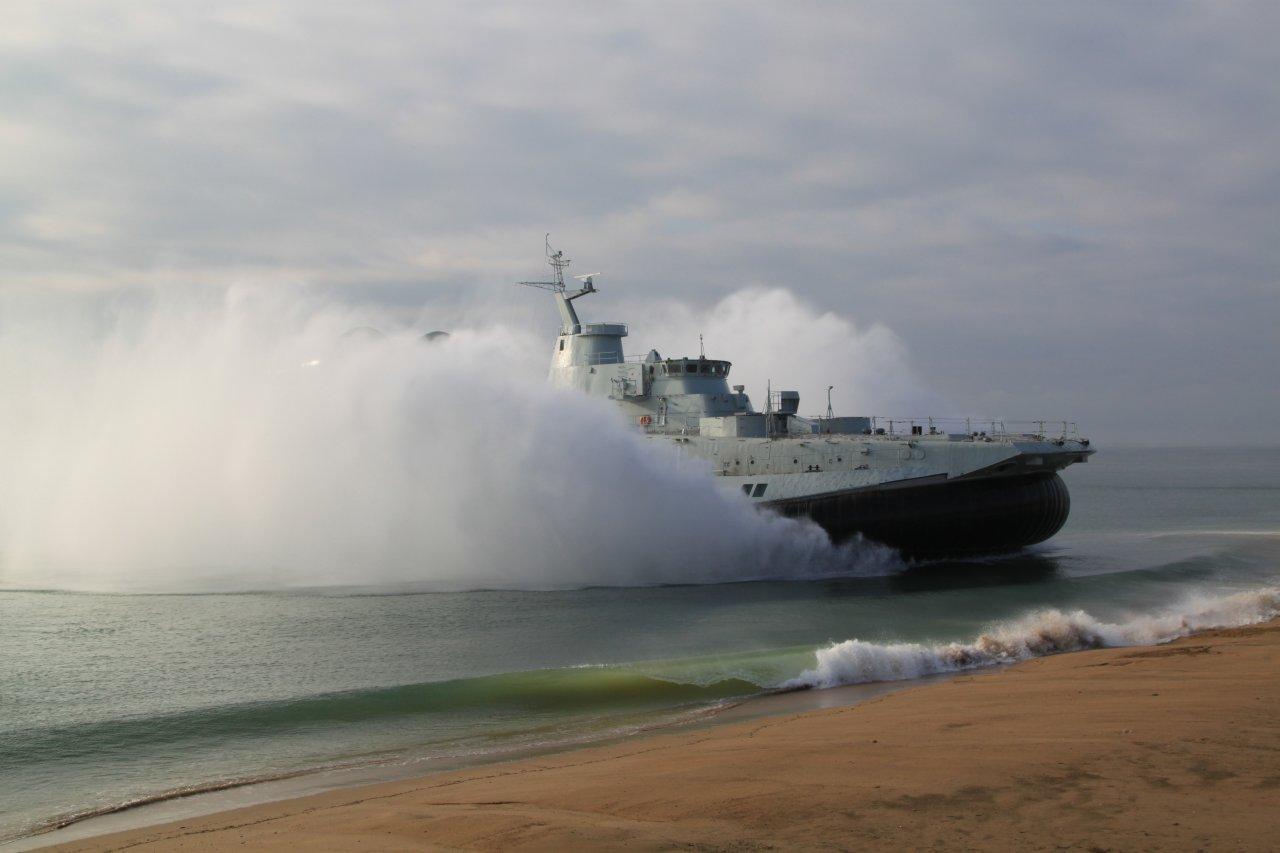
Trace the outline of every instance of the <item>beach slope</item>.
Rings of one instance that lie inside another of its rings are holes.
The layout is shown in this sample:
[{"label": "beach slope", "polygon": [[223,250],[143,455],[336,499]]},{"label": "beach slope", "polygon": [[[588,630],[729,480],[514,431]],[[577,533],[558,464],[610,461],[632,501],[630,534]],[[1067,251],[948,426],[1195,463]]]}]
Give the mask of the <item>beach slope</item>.
[{"label": "beach slope", "polygon": [[455,848],[504,849],[739,847],[898,849],[984,847],[1039,849],[1274,849],[1280,837],[1280,622],[1256,627],[1209,632],[1158,647],[1099,650],[1046,658],[892,694],[855,706],[659,735],[550,756],[274,803],[66,844],[64,850],[142,849],[217,850],[233,848],[326,850]]}]

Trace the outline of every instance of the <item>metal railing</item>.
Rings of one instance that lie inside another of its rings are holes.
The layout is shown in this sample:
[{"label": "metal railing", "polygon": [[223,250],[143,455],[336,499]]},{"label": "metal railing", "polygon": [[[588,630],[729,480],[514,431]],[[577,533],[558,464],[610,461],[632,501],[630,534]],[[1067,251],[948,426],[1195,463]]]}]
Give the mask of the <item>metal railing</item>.
[{"label": "metal railing", "polygon": [[609,351],[589,354],[581,356],[574,360],[574,364],[587,365],[592,366],[606,364],[629,363],[642,363],[647,355],[643,354],[631,355],[623,357],[620,351]]},{"label": "metal railing", "polygon": [[1081,436],[1076,422],[1059,420],[1008,420],[997,418],[926,417],[906,418],[871,416],[870,421],[872,433],[895,437],[946,436],[962,435],[968,438],[1000,440],[1028,439],[1045,440],[1079,440]]},{"label": "metal railing", "polygon": [[[934,439],[1000,442],[1025,441],[1077,441],[1089,444],[1081,435],[1076,422],[1044,420],[1009,420],[997,418],[928,417],[908,418],[868,416],[870,434],[874,437],[907,440],[933,437]],[[641,422],[647,432],[666,432],[677,431],[681,434],[699,434],[701,417],[708,416],[701,413],[665,412],[652,416],[648,423]],[[801,437],[801,433],[771,433],[765,437]],[[809,420],[818,425],[820,434],[825,416],[810,416]]]},{"label": "metal railing", "polygon": [[628,323],[608,321],[594,321],[586,323],[580,323],[579,326],[583,334],[592,334],[591,330],[597,327],[615,327],[620,329],[620,335],[629,335],[629,328]]}]

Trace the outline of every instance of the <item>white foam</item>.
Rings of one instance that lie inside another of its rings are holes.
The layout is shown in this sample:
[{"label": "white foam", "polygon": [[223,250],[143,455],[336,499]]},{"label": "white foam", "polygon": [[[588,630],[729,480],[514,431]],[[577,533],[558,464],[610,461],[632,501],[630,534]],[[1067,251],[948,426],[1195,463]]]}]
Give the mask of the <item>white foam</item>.
[{"label": "white foam", "polygon": [[1056,653],[1106,647],[1158,644],[1207,629],[1255,624],[1280,617],[1280,586],[1220,596],[1192,596],[1177,607],[1154,615],[1137,615],[1123,622],[1106,623],[1081,610],[1066,612],[1055,609],[1040,610],[1011,622],[996,625],[970,642],[929,645],[910,643],[880,644],[851,639],[816,651],[816,665],[782,686],[790,688],[807,687],[823,688],[871,682],[905,680],[987,666],[1005,664]]},{"label": "white foam", "polygon": [[[257,290],[167,298],[97,315],[55,301],[0,305],[0,396],[0,587],[79,589],[265,589],[285,586],[406,584],[431,588],[526,588],[695,582],[885,572],[900,567],[890,552],[862,547],[834,548],[816,525],[759,514],[740,496],[716,486],[706,469],[632,433],[609,403],[551,391],[545,381],[549,342],[499,324],[457,329],[446,342],[423,344],[420,330],[396,330],[388,318]],[[354,326],[390,328],[387,337],[342,335]]]}]

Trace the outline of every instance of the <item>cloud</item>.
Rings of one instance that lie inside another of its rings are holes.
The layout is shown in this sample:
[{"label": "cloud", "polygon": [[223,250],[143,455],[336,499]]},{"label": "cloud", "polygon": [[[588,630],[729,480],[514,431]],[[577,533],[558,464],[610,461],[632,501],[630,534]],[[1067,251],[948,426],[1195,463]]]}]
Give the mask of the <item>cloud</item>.
[{"label": "cloud", "polygon": [[1193,440],[1272,441],[1267,425],[1280,415],[1275,372],[1280,261],[1273,225],[1280,217],[1280,104],[1274,4],[787,4],[345,4],[275,3],[212,6],[12,3],[0,47],[0,288],[118,291],[166,282],[223,286],[306,282],[341,300],[411,306],[453,289],[492,302],[514,280],[538,273],[542,233],[549,230],[620,293],[677,296],[705,308],[745,284],[791,287],[819,307],[891,327],[933,384],[973,413],[1079,418],[1102,440]]}]

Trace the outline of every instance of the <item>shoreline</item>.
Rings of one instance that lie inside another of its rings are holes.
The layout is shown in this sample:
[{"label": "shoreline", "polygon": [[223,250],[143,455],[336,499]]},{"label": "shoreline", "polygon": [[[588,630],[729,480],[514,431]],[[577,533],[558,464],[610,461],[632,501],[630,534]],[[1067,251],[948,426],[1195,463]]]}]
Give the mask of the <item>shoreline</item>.
[{"label": "shoreline", "polygon": [[[52,849],[99,850],[128,845],[221,849],[228,846],[342,848],[569,846],[775,845],[788,847],[973,845],[1267,848],[1274,840],[1274,823],[1266,817],[1280,802],[1280,619],[1257,626],[1201,632],[1163,645],[1101,649],[1037,658],[1007,667],[961,673],[938,684],[902,683],[886,694],[824,710],[791,711],[648,732],[609,742],[268,802],[72,840]],[[60,830],[15,840],[33,848],[57,843]]]},{"label": "shoreline", "polygon": [[883,695],[943,681],[956,676],[952,673],[906,680],[858,684],[822,689],[798,688],[780,689],[694,708],[623,731],[596,732],[572,739],[469,755],[400,753],[384,758],[370,758],[255,777],[225,779],[191,787],[162,792],[88,812],[61,815],[24,834],[0,838],[0,853],[40,849],[127,831],[142,830],[170,822],[208,816],[242,808],[299,799],[330,791],[353,789],[464,770],[471,770],[636,741],[669,732],[686,732],[774,716],[850,706]]}]

